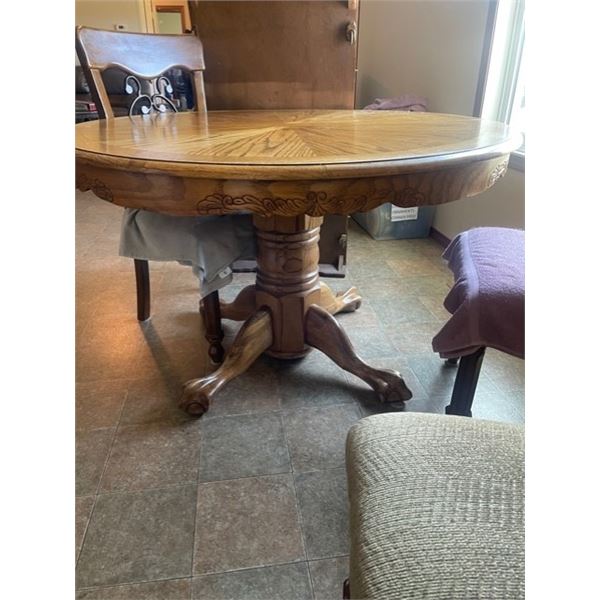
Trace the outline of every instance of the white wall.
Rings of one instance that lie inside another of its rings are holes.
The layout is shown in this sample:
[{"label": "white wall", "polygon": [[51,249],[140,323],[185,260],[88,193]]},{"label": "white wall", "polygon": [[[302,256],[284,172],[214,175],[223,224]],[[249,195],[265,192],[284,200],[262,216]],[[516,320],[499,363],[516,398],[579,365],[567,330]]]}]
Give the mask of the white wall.
[{"label": "white wall", "polygon": [[[361,0],[357,104],[361,108],[379,97],[387,97],[409,92],[428,97],[430,111],[472,115],[482,53],[488,6],[485,0]],[[488,191],[475,197],[437,207],[433,225],[439,231],[450,238],[459,232],[474,226],[508,226],[524,228],[524,173],[509,169],[509,173]]]},{"label": "white wall", "polygon": [[76,25],[82,25],[104,29],[114,29],[115,24],[121,24],[125,25],[128,31],[137,32],[146,32],[145,23],[143,17],[143,4],[142,0],[76,0],[75,5],[75,17]]},{"label": "white wall", "polygon": [[451,238],[462,231],[479,226],[498,226],[524,229],[525,216],[524,195],[524,173],[510,168],[504,177],[495,185],[487,191],[474,197],[438,206],[433,224],[434,228],[443,233],[446,237]]}]

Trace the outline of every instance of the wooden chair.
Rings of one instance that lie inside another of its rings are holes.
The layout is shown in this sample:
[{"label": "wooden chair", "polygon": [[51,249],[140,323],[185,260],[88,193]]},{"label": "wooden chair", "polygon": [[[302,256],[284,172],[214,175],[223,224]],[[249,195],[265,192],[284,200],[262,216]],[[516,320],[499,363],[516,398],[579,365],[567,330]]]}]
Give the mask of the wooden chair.
[{"label": "wooden chair", "polygon": [[[123,72],[124,94],[132,97],[127,114],[147,114],[153,111],[178,111],[170,96],[173,90],[172,85],[165,73],[176,67],[190,73],[194,95],[194,110],[206,112],[206,104],[203,75],[205,67],[202,44],[195,35],[167,35],[134,33],[110,31],[78,26],[76,30],[76,52],[87,79],[93,99],[96,104],[100,118],[110,119],[115,116],[110,96],[102,76],[108,70],[118,69]],[[202,300],[202,311],[210,356],[213,362],[222,362],[224,353],[221,343],[223,338],[218,291],[214,291]],[[137,295],[137,319],[145,322],[150,316],[150,285],[148,260],[134,260]]]}]

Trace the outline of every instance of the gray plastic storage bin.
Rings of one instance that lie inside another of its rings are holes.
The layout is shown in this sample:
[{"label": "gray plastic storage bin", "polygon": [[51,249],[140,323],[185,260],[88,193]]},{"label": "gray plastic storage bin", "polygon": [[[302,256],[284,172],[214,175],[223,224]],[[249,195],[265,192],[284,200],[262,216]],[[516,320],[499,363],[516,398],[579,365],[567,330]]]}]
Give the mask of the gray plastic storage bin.
[{"label": "gray plastic storage bin", "polygon": [[353,219],[376,240],[419,238],[428,237],[434,215],[435,207],[431,206],[424,206],[409,208],[403,208],[387,203],[377,208],[367,212],[352,214]]}]

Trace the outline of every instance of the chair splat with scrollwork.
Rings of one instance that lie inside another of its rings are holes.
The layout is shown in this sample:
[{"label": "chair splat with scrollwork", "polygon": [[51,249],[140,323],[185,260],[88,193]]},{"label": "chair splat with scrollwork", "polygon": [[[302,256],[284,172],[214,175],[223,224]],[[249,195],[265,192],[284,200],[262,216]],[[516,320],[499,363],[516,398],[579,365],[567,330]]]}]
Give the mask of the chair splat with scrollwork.
[{"label": "chair splat with scrollwork", "polygon": [[150,83],[153,88],[152,93],[144,93],[140,80],[135,75],[127,75],[125,82],[125,92],[128,94],[136,94],[129,108],[129,115],[138,114],[138,110],[143,114],[148,114],[153,111],[160,112],[167,112],[170,110],[177,113],[177,108],[169,96],[173,94],[174,90],[170,80],[166,76],[162,75],[150,81]]},{"label": "chair splat with scrollwork", "polygon": [[178,111],[178,107],[172,98],[175,88],[172,75],[179,70],[189,73],[194,96],[193,101],[196,111],[205,112],[206,106],[203,77],[205,66],[201,41],[195,35],[165,35],[107,31],[85,27],[76,27],[76,50],[89,84],[92,95],[102,118],[115,117],[111,100],[113,90],[108,89],[103,74],[117,70],[123,72],[122,81],[118,81],[119,93],[128,97],[128,115],[156,112]]}]

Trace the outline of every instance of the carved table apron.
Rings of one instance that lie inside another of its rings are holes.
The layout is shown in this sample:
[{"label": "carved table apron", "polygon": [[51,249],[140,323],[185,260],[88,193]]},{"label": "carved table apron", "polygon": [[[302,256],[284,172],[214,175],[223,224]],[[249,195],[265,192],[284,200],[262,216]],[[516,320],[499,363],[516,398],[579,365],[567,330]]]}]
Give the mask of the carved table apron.
[{"label": "carved table apron", "polygon": [[324,214],[346,214],[373,209],[386,201],[404,207],[439,204],[478,194],[493,185],[507,170],[509,153],[521,144],[504,124],[453,115],[383,111],[302,111],[223,111],[128,117],[82,123],[76,126],[77,187],[118,205],[177,215],[212,215],[243,211],[253,212],[258,247],[256,284],[245,288],[232,303],[221,303],[221,317],[245,321],[222,364],[213,374],[185,383],[180,406],[190,414],[203,415],[215,393],[230,380],[244,372],[262,352],[284,359],[302,357],[314,346],[346,370],[365,380],[384,402],[404,402],[412,397],[399,372],[371,368],[357,356],[346,334],[332,315],[359,308],[361,300],[355,288],[337,296],[318,278],[318,233]]}]

